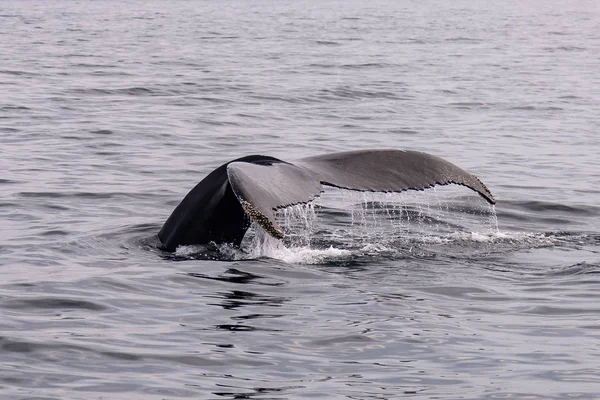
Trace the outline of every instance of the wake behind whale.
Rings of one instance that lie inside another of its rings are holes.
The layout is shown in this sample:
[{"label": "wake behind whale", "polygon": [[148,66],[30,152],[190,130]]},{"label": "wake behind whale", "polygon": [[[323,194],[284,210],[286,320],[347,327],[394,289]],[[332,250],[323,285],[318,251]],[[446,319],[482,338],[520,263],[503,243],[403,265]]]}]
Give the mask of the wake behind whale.
[{"label": "wake behind whale", "polygon": [[284,232],[278,224],[274,214],[276,210],[313,201],[323,190],[323,185],[356,191],[371,192],[401,192],[409,190],[422,190],[439,185],[455,184],[465,186],[480,194],[488,203],[494,204],[495,200],[486,186],[476,177],[447,161],[427,153],[403,150],[363,150],[328,154],[300,159],[292,163],[268,156],[255,155],[243,157],[221,165],[194,187],[176,208],[157,235],[165,251],[175,251],[178,246],[214,243],[239,245],[253,221],[272,237],[280,239],[284,237]]}]

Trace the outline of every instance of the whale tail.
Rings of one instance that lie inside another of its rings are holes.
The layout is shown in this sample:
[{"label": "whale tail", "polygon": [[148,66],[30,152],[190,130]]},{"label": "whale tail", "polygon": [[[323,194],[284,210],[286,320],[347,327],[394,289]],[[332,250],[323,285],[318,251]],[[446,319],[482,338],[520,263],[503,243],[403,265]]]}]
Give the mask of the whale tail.
[{"label": "whale tail", "polygon": [[495,203],[494,197],[486,186],[477,178],[453,164],[438,157],[422,152],[398,150],[362,150],[328,154],[300,159],[292,164],[272,157],[262,156],[250,156],[234,160],[219,167],[198,184],[184,199],[169,218],[158,235],[166,250],[174,251],[178,245],[214,243],[231,243],[239,245],[251,222],[255,220],[268,234],[281,239],[284,234],[275,219],[274,212],[278,209],[297,204],[310,202],[323,191],[323,185],[358,191],[387,192],[400,192],[408,190],[423,190],[438,185],[458,184],[474,190],[491,204]]}]

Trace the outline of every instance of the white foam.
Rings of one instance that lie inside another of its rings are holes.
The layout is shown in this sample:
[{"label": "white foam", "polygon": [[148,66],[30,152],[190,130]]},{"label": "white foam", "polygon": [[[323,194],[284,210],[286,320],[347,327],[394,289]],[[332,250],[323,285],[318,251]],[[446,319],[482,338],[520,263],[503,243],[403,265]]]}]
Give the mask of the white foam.
[{"label": "white foam", "polygon": [[252,242],[247,256],[254,258],[268,258],[280,260],[287,263],[300,264],[319,264],[326,261],[335,260],[346,259],[353,254],[348,250],[338,249],[331,246],[327,249],[314,249],[309,246],[292,246],[288,247],[280,240],[272,237],[259,228],[255,228],[255,236]]},{"label": "white foam", "polygon": [[448,242],[453,241],[460,241],[484,243],[507,242],[524,243],[535,242],[541,244],[550,244],[557,238],[548,237],[545,233],[522,232],[505,232],[495,231],[493,232],[483,232],[457,233],[451,234],[448,238]]},{"label": "white foam", "polygon": [[394,249],[380,243],[369,243],[365,245],[359,250],[363,253],[371,255],[375,255],[387,252],[394,251]]},{"label": "white foam", "polygon": [[177,247],[175,251],[175,255],[181,257],[188,257],[192,255],[196,254],[202,251],[202,246],[198,245],[181,245]]},{"label": "white foam", "polygon": [[351,251],[342,249],[338,249],[331,246],[327,249],[312,249],[308,247],[301,247],[287,248],[284,246],[279,250],[271,253],[267,256],[270,258],[278,259],[287,263],[298,264],[321,264],[328,261],[338,261],[350,258],[352,255]]}]

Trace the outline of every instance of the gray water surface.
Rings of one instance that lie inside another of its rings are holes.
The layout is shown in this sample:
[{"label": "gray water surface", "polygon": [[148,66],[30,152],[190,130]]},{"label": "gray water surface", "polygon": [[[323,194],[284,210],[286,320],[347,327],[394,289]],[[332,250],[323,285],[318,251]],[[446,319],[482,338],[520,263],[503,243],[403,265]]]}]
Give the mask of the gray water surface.
[{"label": "gray water surface", "polygon": [[[600,112],[600,12],[597,2],[387,1],[350,2],[296,1],[5,1],[0,5],[0,399],[293,399],[297,398],[358,399],[422,398],[427,399],[600,399]],[[310,224],[284,244],[256,244],[261,232],[252,230],[243,250],[228,247],[184,248],[172,255],[157,249],[154,236],[183,196],[208,173],[226,161],[248,154],[264,154],[286,159],[359,148],[402,148],[431,152],[481,177],[498,199],[495,211],[464,187],[380,197],[335,193],[318,201]]]}]

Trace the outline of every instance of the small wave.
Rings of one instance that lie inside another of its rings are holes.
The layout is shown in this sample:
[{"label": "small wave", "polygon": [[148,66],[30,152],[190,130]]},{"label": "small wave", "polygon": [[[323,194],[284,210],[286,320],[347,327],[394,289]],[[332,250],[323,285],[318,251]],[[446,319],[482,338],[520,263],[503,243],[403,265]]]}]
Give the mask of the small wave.
[{"label": "small wave", "polygon": [[194,100],[198,100],[214,104],[231,104],[235,103],[235,100],[220,97],[212,96],[201,96],[199,97],[195,97],[191,98]]},{"label": "small wave", "polygon": [[479,102],[455,102],[453,103],[449,103],[448,106],[453,108],[464,109],[475,109],[473,108],[482,109],[489,109],[489,105],[488,107],[485,103]]},{"label": "small wave", "polygon": [[535,227],[547,227],[551,226],[559,229],[574,226],[581,226],[581,222],[588,222],[597,219],[600,214],[600,208],[588,205],[570,205],[540,201],[514,201],[508,200],[502,202],[502,206],[498,208],[498,218],[506,224],[522,227],[530,227],[530,229],[538,229]]},{"label": "small wave", "polygon": [[358,63],[356,64],[345,64],[341,65],[342,68],[349,69],[353,69],[372,68],[380,68],[393,66],[393,64],[383,63]]},{"label": "small wave", "polygon": [[543,48],[543,50],[551,52],[564,51],[568,52],[572,52],[585,51],[586,49],[585,47],[571,46],[561,46],[557,47],[547,47]]},{"label": "small wave", "polygon": [[532,111],[538,109],[534,106],[529,105],[525,106],[514,106],[509,108],[509,110],[520,111]]},{"label": "small wave", "polygon": [[[217,127],[226,126],[232,126],[237,127],[246,126],[248,125],[241,123],[243,122],[231,121],[232,120],[227,121],[215,119],[202,118],[198,118],[193,121],[199,124],[213,126],[219,126]],[[217,117],[220,118],[222,117]]]},{"label": "small wave", "polygon": [[117,77],[115,76],[123,77],[132,76],[133,74],[120,70],[100,70],[102,69],[98,70],[90,71],[89,74],[95,76],[100,76]]},{"label": "small wave", "polygon": [[343,99],[356,100],[368,98],[379,99],[379,98],[386,99],[398,99],[398,95],[395,93],[387,91],[354,89],[347,87],[341,87],[333,89],[324,89],[319,92],[318,96],[319,98],[328,100]]},{"label": "small wave", "polygon": [[461,37],[455,37],[453,38],[449,38],[445,39],[446,42],[450,42],[467,43],[479,43],[483,41],[483,40],[477,38]]},{"label": "small wave", "polygon": [[416,130],[403,128],[395,128],[387,130],[390,133],[397,134],[401,134],[416,135],[420,133]]},{"label": "small wave", "polygon": [[564,108],[555,106],[547,106],[545,107],[529,105],[524,105],[522,106],[517,106],[509,107],[508,110],[515,111],[564,111]]},{"label": "small wave", "polygon": [[160,91],[155,89],[151,89],[146,87],[129,87],[127,88],[110,89],[106,88],[85,88],[73,89],[72,92],[73,93],[84,95],[119,95],[142,96],[155,96],[168,95],[164,91]]},{"label": "small wave", "polygon": [[362,41],[365,39],[361,37],[355,37],[351,36],[349,37],[342,37],[338,38],[338,40],[343,41]]},{"label": "small wave", "polygon": [[67,236],[71,233],[69,232],[64,230],[56,229],[50,229],[52,230],[47,230],[40,233],[39,235],[42,236]]},{"label": "small wave", "polygon": [[0,70],[0,74],[4,74],[18,76],[39,76],[40,74],[26,71],[12,70]]},{"label": "small wave", "polygon": [[29,110],[31,109],[25,106],[9,105],[7,106],[0,107],[0,111],[20,111]]},{"label": "small wave", "polygon": [[106,64],[83,63],[81,63],[72,64],[72,66],[76,67],[91,68],[114,68],[118,67],[116,65]]},{"label": "small wave", "polygon": [[117,89],[113,91],[118,94],[124,94],[137,96],[146,95],[156,95],[161,94],[155,90],[149,88],[143,87],[131,87],[129,88]]},{"label": "small wave", "polygon": [[104,311],[108,309],[108,307],[100,304],[88,301],[69,298],[58,298],[36,297],[37,298],[19,299],[11,299],[5,300],[0,303],[0,307],[7,309],[53,309],[65,311],[70,310],[75,310],[79,309],[93,311]]},{"label": "small wave", "polygon": [[119,192],[100,192],[96,193],[92,192],[20,192],[15,195],[20,197],[29,198],[70,198],[93,199],[106,199],[123,197],[128,198],[143,199],[147,198],[144,194],[140,194]]},{"label": "small wave", "polygon": [[542,201],[510,201],[510,204],[526,210],[535,211],[540,211],[544,212],[546,211],[555,213],[560,212],[585,216],[592,216],[600,211],[597,207],[578,205],[567,205],[559,203],[554,203]]},{"label": "small wave", "polygon": [[200,39],[205,40],[220,40],[235,39],[239,39],[239,36],[221,36],[221,34],[219,33],[214,33],[214,36],[201,36]]},{"label": "small wave", "polygon": [[321,45],[336,46],[341,44],[339,42],[331,41],[321,40],[317,40],[316,43]]},{"label": "small wave", "polygon": [[298,97],[286,95],[285,96],[281,95],[282,96],[276,95],[253,94],[249,96],[249,97],[253,99],[262,100],[274,101],[278,101],[295,104],[301,103],[304,101]]},{"label": "small wave", "polygon": [[328,69],[337,68],[341,67],[337,64],[333,63],[311,63],[306,66],[311,67],[312,67],[320,69]]},{"label": "small wave", "polygon": [[600,264],[594,263],[580,262],[566,267],[562,267],[556,270],[549,273],[550,276],[561,276],[594,275],[600,275]]},{"label": "small wave", "polygon": [[539,305],[530,307],[520,312],[526,314],[540,315],[547,316],[553,316],[558,317],[568,315],[568,316],[587,315],[597,315],[600,309],[596,307],[590,308],[576,307],[558,306]]}]

